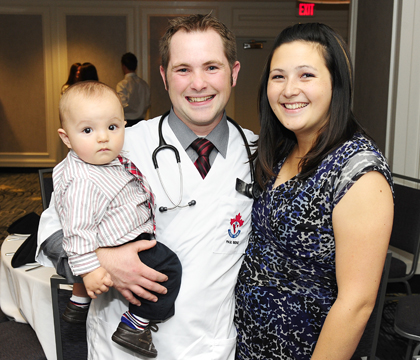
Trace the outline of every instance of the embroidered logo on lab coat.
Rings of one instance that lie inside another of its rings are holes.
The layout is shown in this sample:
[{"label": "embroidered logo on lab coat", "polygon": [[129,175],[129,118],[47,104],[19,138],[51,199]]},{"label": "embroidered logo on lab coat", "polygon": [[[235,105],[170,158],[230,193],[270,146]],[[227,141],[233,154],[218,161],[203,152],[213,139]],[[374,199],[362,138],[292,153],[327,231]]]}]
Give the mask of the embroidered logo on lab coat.
[{"label": "embroidered logo on lab coat", "polygon": [[231,227],[228,231],[228,233],[231,238],[235,238],[240,234],[241,230],[239,229],[244,223],[244,222],[241,217],[241,213],[237,214],[235,218],[231,219],[230,223]]}]

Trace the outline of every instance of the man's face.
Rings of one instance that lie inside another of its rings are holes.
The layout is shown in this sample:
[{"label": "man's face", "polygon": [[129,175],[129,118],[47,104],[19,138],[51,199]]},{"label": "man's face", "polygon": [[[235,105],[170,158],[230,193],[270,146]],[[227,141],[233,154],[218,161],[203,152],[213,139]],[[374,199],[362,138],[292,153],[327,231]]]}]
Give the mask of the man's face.
[{"label": "man's face", "polygon": [[170,59],[166,74],[162,67],[159,69],[172,103],[175,114],[198,135],[204,136],[211,132],[221,119],[230,96],[232,87],[236,85],[237,78],[240,67],[239,62],[235,62],[231,72],[228,61],[224,53],[224,48],[220,35],[213,30],[208,30],[204,32],[194,32],[188,33],[182,30],[172,36],[170,47]]}]

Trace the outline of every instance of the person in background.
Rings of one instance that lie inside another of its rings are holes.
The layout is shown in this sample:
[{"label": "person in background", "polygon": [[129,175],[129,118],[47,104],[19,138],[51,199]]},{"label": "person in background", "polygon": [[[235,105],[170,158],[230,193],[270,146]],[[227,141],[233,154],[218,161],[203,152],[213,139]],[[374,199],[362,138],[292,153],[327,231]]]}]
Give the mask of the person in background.
[{"label": "person in background", "polygon": [[126,127],[132,126],[142,120],[145,119],[147,111],[150,106],[150,89],[148,84],[135,73],[138,65],[138,61],[135,55],[129,52],[122,56],[121,60],[122,70],[125,78],[118,83],[116,89],[123,105],[126,123]]},{"label": "person in background", "polygon": [[[158,360],[210,359],[233,360],[235,350],[236,332],[233,322],[235,284],[250,232],[250,214],[253,200],[236,191],[237,178],[249,183],[251,176],[245,144],[237,128],[227,120],[225,108],[237,79],[240,67],[237,57],[235,36],[226,26],[213,16],[196,14],[171,19],[169,26],[161,40],[160,47],[162,62],[160,72],[172,103],[169,114],[145,121],[126,129],[124,148],[129,159],[139,164],[154,192],[156,207],[164,211],[156,211],[156,239],[167,246],[178,255],[183,269],[181,288],[176,301],[176,312],[173,318],[159,325],[159,331],[153,335],[153,342],[159,351]],[[97,249],[100,264],[111,274],[114,288],[92,301],[87,321],[88,353],[89,360],[117,359],[121,360],[136,359],[135,355],[108,341],[127,305],[123,298],[139,305],[132,293],[151,301],[159,301],[159,294],[166,292],[164,281],[168,278],[139,262],[138,252],[150,247],[152,242],[138,241],[117,247]],[[45,265],[66,264],[62,254],[62,232],[54,204],[54,193],[50,207],[42,214],[38,236],[39,243],[37,260]],[[159,145],[159,124],[162,120],[162,137],[166,143],[177,148],[181,162],[177,162],[172,151],[166,149],[160,152],[157,157],[162,182],[152,162],[152,154]],[[194,145],[205,142],[207,152],[199,157]],[[253,142],[258,138],[251,131],[243,130],[248,142]],[[173,208],[167,195],[177,201],[182,194],[180,205]],[[206,173],[199,170],[203,160],[210,166]],[[177,176],[182,168],[183,182]]]},{"label": "person in background", "polygon": [[65,84],[64,83],[61,89],[61,96],[67,88],[77,82],[79,77],[80,72],[80,68],[81,64],[79,63],[75,63],[71,65],[68,78]]},{"label": "person in background", "polygon": [[343,39],[325,24],[296,24],[286,28],[276,39],[261,80],[259,98],[261,130],[256,155],[256,177],[264,191],[252,208],[252,233],[239,276],[236,291],[235,322],[238,330],[237,359],[349,360],[357,346],[375,303],[393,223],[393,200],[391,172],[383,155],[355,119],[351,110],[353,73],[349,53]]},{"label": "person in background", "polygon": [[99,80],[97,70],[95,66],[89,62],[85,62],[80,66],[79,73],[80,71],[78,81],[89,81],[87,80],[97,81]]}]

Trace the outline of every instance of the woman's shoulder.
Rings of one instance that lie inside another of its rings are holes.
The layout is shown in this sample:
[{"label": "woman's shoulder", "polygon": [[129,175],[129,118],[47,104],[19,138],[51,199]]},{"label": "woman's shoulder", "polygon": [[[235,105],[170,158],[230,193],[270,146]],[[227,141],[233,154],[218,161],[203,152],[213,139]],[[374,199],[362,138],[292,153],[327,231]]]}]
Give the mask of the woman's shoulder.
[{"label": "woman's shoulder", "polygon": [[392,188],[392,175],[386,159],[374,141],[360,133],[356,133],[352,138],[337,149],[332,173],[333,183],[336,190],[336,197],[335,201],[338,202],[348,189],[363,175],[371,171],[377,171],[383,175]]},{"label": "woman's shoulder", "polygon": [[355,157],[366,157],[377,161],[386,163],[386,160],[382,153],[374,141],[370,139],[364,135],[360,133],[355,133],[352,138],[341,145],[337,148],[327,157],[327,161],[331,161],[333,157],[337,163],[341,166],[346,163],[351,159]]},{"label": "woman's shoulder", "polygon": [[341,145],[338,149],[340,153],[347,154],[350,156],[359,152],[366,151],[374,151],[380,153],[380,151],[375,142],[364,135],[360,133],[355,133],[352,138],[347,141]]},{"label": "woman's shoulder", "polygon": [[62,96],[66,89],[70,86],[68,84],[64,84],[61,89],[61,94]]}]

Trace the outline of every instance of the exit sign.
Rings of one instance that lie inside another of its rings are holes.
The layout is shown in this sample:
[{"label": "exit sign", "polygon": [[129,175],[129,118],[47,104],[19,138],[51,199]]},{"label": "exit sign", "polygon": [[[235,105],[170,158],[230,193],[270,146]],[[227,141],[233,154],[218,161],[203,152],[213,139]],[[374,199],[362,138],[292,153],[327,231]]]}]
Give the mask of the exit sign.
[{"label": "exit sign", "polygon": [[314,8],[315,4],[313,3],[300,3],[299,6],[298,11],[298,15],[301,16],[313,16],[314,14]]}]

